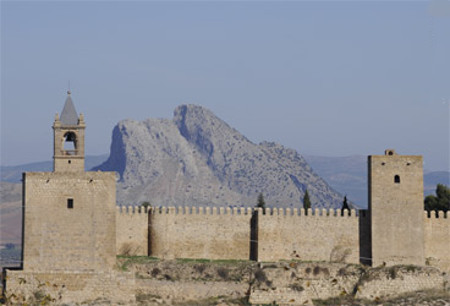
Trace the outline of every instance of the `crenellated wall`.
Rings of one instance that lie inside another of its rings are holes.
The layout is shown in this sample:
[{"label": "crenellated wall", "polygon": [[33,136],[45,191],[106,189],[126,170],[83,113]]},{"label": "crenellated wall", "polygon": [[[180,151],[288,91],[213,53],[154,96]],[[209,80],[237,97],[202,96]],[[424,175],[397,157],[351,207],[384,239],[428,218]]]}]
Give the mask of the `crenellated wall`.
[{"label": "crenellated wall", "polygon": [[[370,216],[368,211],[360,211],[358,217],[355,210],[347,211],[342,215],[340,210],[309,210],[307,215],[304,209],[267,209],[265,213],[260,209],[201,208],[191,207],[180,208],[170,207],[152,208],[148,210],[130,206],[117,208],[116,221],[116,247],[118,255],[129,255],[152,256],[162,258],[187,258],[228,259],[256,259],[260,261],[272,261],[296,259],[306,261],[326,261],[359,263],[361,258],[365,262],[370,263]],[[424,213],[424,242],[427,264],[438,267],[446,271],[450,271],[450,219],[440,211],[438,219],[433,212],[430,218]]]},{"label": "crenellated wall", "polygon": [[161,258],[197,258],[220,259],[239,259],[248,260],[250,255],[249,247],[250,235],[250,227],[251,209],[242,209],[242,210],[226,208],[185,208],[164,207],[160,208],[152,208],[149,212],[149,233],[150,240],[149,255]]},{"label": "crenellated wall", "polygon": [[435,266],[445,271],[450,271],[450,211],[445,216],[443,211],[439,211],[438,218],[436,218],[436,214],[432,212],[429,218],[427,212],[424,213],[424,251],[426,260],[428,264]]},{"label": "crenellated wall", "polygon": [[292,259],[322,261],[341,261],[353,263],[359,263],[359,244],[358,219],[354,209],[350,213],[346,210],[343,217],[340,210],[316,210],[313,212],[310,208],[305,216],[305,210],[301,208],[300,212],[296,209],[274,209],[273,212],[259,213],[258,220],[258,259],[261,261],[277,261],[283,259]]},{"label": "crenellated wall", "polygon": [[117,254],[120,255],[143,256],[148,255],[148,223],[149,221],[147,209],[130,206],[117,206],[116,221],[117,226],[116,235],[116,246]]}]

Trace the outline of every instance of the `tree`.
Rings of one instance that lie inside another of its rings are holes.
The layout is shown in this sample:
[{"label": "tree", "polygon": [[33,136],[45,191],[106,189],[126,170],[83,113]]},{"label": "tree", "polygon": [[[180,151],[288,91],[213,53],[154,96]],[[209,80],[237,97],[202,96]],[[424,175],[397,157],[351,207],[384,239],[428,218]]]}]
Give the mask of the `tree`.
[{"label": "tree", "polygon": [[258,208],[262,208],[265,209],[265,202],[264,197],[262,193],[259,193],[257,200],[257,206]]},{"label": "tree", "polygon": [[146,209],[151,207],[151,206],[150,202],[146,201],[145,201],[141,203],[141,207],[147,208]]},{"label": "tree", "polygon": [[437,184],[436,191],[436,196],[432,195],[428,195],[425,199],[424,202],[424,206],[425,210],[429,211],[434,210],[439,210],[446,211],[450,210],[450,188],[442,184]]},{"label": "tree", "polygon": [[311,208],[311,203],[307,189],[306,188],[305,193],[303,199],[303,207],[305,210],[305,214],[309,213],[308,212],[308,209]]},{"label": "tree", "polygon": [[350,210],[350,208],[348,204],[347,198],[345,195],[344,198],[343,204],[341,210],[341,216],[343,216],[344,212],[345,209]]}]

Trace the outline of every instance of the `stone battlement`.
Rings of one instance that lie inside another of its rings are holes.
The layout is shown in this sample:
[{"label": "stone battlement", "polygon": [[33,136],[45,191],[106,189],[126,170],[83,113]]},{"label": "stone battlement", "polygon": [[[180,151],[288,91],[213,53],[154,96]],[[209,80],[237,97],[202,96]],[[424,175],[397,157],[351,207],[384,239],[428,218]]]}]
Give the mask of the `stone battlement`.
[{"label": "stone battlement", "polygon": [[[264,261],[271,261],[291,259],[308,260],[339,261],[358,263],[362,258],[372,256],[364,251],[370,248],[370,226],[370,213],[366,210],[313,209],[279,208],[257,208],[203,207],[156,207],[118,206],[116,217],[116,248],[119,255],[145,255],[166,258],[251,259],[256,259]],[[441,241],[448,241],[449,219],[443,212],[429,214],[424,211],[423,216],[425,249],[424,256],[428,258],[442,258],[436,266],[448,269],[446,262],[447,252],[443,250]],[[436,235],[442,238],[436,240]]]},{"label": "stone battlement", "polygon": [[[425,211],[424,214],[426,218],[431,219],[443,219],[450,220],[450,211],[445,212],[443,211],[430,211],[432,212]],[[449,220],[448,222],[450,222]]]},{"label": "stone battlement", "polygon": [[258,211],[260,215],[269,216],[284,216],[319,217],[360,217],[365,218],[366,214],[360,215],[356,209],[349,210],[331,209],[318,209],[320,208],[306,210],[302,208],[301,209],[293,208],[268,208],[264,209],[260,208],[244,207],[199,207],[183,206],[179,207],[175,206],[168,207],[164,206],[150,208],[130,205],[125,206],[117,206],[117,212],[120,214],[155,214],[178,215],[250,215]]}]

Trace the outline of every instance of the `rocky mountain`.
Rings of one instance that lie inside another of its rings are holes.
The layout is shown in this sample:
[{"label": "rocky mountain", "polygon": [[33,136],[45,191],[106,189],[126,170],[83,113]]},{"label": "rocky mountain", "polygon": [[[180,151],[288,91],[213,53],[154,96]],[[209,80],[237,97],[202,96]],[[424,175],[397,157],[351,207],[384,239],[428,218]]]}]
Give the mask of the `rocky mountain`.
[{"label": "rocky mountain", "polygon": [[119,175],[117,201],[121,204],[138,204],[144,201],[150,201],[153,206],[168,205],[209,205],[254,206],[259,193],[263,193],[268,206],[293,207],[301,207],[305,190],[307,189],[314,207],[341,207],[343,197],[329,186],[324,180],[314,173],[303,157],[295,151],[275,143],[267,142],[254,144],[207,109],[194,105],[181,105],[174,110],[174,119],[148,119],[141,122],[130,120],[121,121],[114,129],[110,155],[107,161],[93,170],[117,171]]}]

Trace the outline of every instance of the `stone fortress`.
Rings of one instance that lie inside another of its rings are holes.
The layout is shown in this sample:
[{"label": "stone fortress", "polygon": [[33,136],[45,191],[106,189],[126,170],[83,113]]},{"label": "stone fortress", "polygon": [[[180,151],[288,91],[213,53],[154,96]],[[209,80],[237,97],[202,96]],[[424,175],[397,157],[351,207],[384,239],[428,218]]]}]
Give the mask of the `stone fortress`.
[{"label": "stone fortress", "polygon": [[369,208],[360,211],[284,209],[191,207],[116,207],[116,174],[112,172],[89,172],[84,170],[84,146],[85,124],[83,114],[77,115],[69,91],[61,116],[56,115],[53,126],[54,136],[54,172],[23,173],[23,264],[20,270],[6,270],[6,295],[17,295],[26,291],[27,286],[37,286],[50,281],[71,300],[79,300],[79,296],[95,299],[99,294],[132,298],[133,275],[116,272],[116,255],[131,255],[150,256],[165,259],[181,258],[254,260],[262,262],[272,262],[281,260],[324,261],[368,264],[373,266],[407,264],[435,266],[444,271],[450,271],[450,219],[442,213],[428,215],[423,208],[423,181],[422,156],[397,155],[394,150],[386,150],[384,155],[368,156],[369,191]]}]

